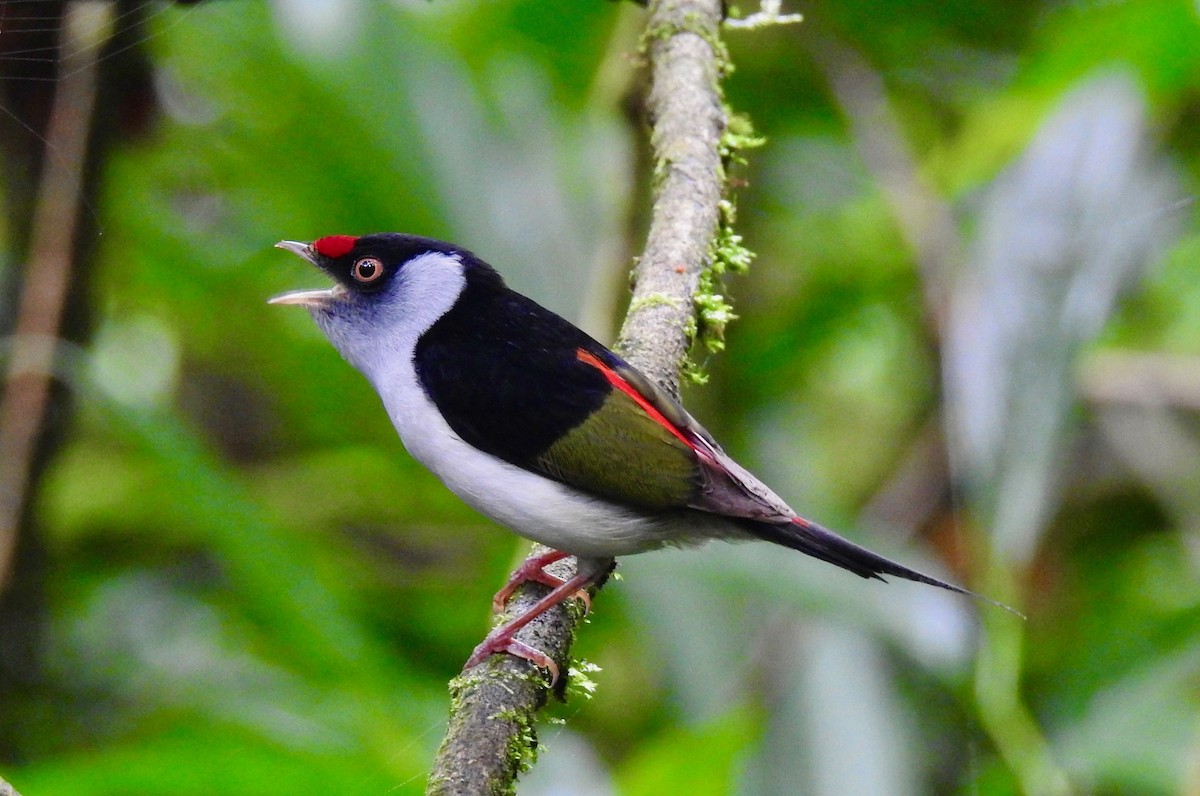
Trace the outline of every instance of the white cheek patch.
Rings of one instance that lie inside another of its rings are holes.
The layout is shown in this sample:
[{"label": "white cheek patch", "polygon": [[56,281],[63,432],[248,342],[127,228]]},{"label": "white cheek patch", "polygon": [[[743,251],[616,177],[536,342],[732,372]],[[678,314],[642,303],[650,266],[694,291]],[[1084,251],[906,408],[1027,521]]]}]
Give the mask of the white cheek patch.
[{"label": "white cheek patch", "polygon": [[399,367],[410,369],[416,340],[454,305],[466,284],[463,265],[459,256],[430,251],[407,262],[385,291],[364,299],[356,296],[330,313],[315,312],[319,324],[335,348],[382,393],[389,375]]},{"label": "white cheek patch", "polygon": [[466,282],[463,265],[459,256],[435,252],[430,252],[414,258],[406,263],[389,289],[392,298],[394,311],[393,318],[400,331],[409,333],[414,342],[452,307],[464,289]]}]

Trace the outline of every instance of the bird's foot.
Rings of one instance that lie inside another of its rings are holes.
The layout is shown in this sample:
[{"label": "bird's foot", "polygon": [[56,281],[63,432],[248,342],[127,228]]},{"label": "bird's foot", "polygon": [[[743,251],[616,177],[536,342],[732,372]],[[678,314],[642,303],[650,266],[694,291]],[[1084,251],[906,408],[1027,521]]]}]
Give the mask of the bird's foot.
[{"label": "bird's foot", "polygon": [[[516,633],[540,615],[569,598],[585,592],[586,587],[608,574],[609,568],[579,573],[567,581],[556,579],[558,583],[551,592],[540,599],[526,611],[493,631],[477,646],[464,666],[464,671],[481,663],[493,653],[508,653],[526,660],[549,671],[551,675],[551,687],[557,682],[560,672],[559,667],[549,655],[515,638]],[[533,557],[525,562],[539,562],[534,565],[540,573],[540,567],[545,565],[544,559],[558,560],[567,555],[556,551]],[[524,563],[519,572],[526,567]]]},{"label": "bird's foot", "polygon": [[[494,613],[498,614],[504,611],[509,600],[517,588],[524,583],[532,581],[555,589],[563,585],[564,580],[545,571],[545,567],[570,555],[562,551],[552,550],[547,552],[527,558],[510,576],[506,584],[494,595],[492,604]],[[591,607],[590,596],[586,590],[580,589],[571,596],[583,600],[585,613],[590,613]]]},{"label": "bird's foot", "polygon": [[464,672],[482,662],[493,653],[506,653],[529,661],[535,665],[548,670],[551,678],[549,686],[553,687],[557,682],[560,675],[559,667],[553,659],[543,652],[513,638],[511,632],[507,632],[510,626],[506,625],[493,632],[481,643],[476,647],[464,666]]}]

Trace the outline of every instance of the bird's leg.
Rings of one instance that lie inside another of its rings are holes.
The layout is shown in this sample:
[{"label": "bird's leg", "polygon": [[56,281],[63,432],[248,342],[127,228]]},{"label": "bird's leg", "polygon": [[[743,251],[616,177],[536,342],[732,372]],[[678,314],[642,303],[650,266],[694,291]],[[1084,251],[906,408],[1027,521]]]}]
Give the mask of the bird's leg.
[{"label": "bird's leg", "polygon": [[[506,584],[493,596],[493,612],[498,614],[504,611],[508,601],[517,588],[523,583],[531,581],[539,583],[554,589],[562,585],[564,580],[545,571],[545,567],[571,555],[557,550],[551,550],[545,553],[528,557],[510,576]],[[590,596],[587,591],[581,589],[574,596],[584,601],[585,613],[591,610]]]},{"label": "bird's leg", "polygon": [[[515,634],[536,617],[586,588],[589,584],[608,574],[610,568],[597,571],[580,573],[568,580],[562,581],[548,594],[532,606],[529,610],[493,631],[477,646],[464,666],[464,671],[477,665],[494,653],[508,653],[527,660],[550,671],[552,686],[559,678],[559,667],[548,655],[514,638]],[[538,556],[528,560],[532,561],[542,556]],[[566,555],[559,553],[560,558]]]}]

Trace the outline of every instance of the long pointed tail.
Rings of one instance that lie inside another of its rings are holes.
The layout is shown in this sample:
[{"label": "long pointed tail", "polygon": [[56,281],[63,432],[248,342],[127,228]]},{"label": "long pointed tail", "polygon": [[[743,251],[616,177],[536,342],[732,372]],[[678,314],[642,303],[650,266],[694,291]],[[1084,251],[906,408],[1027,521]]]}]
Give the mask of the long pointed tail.
[{"label": "long pointed tail", "polygon": [[945,589],[993,604],[1023,618],[1023,614],[1010,607],[964,588],[916,571],[875,553],[842,537],[818,524],[796,517],[789,523],[752,522],[747,524],[748,529],[758,537],[799,551],[847,570],[863,578],[885,580],[882,575],[889,575]]}]

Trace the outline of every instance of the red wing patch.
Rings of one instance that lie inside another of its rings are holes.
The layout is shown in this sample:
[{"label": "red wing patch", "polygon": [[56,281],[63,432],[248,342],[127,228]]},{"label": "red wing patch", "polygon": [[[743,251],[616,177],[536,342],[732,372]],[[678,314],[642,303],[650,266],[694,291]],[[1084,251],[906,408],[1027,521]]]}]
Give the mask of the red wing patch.
[{"label": "red wing patch", "polygon": [[353,249],[357,241],[357,237],[346,235],[334,235],[321,238],[313,242],[312,247],[318,254],[331,259],[336,259],[345,255]]},{"label": "red wing patch", "polygon": [[595,368],[602,373],[608,382],[614,387],[630,397],[656,422],[669,431],[677,438],[694,451],[697,447],[672,423],[639,392],[615,371],[606,365],[598,358],[581,347],[577,351],[577,359]]}]

